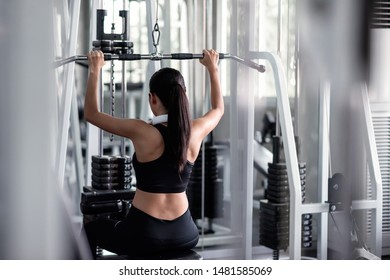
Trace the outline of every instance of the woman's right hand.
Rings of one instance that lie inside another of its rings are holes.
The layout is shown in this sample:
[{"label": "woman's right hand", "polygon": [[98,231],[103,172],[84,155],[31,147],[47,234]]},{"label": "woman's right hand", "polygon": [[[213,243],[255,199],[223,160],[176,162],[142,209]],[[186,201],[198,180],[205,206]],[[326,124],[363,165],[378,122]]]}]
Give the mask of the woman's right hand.
[{"label": "woman's right hand", "polygon": [[218,69],[219,53],[212,49],[208,50],[206,49],[202,51],[204,56],[201,60],[200,58],[200,63],[204,65],[208,70],[210,72],[211,72]]}]

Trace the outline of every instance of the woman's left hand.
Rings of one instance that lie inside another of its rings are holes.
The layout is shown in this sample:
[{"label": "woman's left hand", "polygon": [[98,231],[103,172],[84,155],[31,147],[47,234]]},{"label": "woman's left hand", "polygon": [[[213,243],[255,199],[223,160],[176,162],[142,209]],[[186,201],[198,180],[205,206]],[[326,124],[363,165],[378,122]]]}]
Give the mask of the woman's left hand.
[{"label": "woman's left hand", "polygon": [[104,56],[103,52],[99,50],[93,50],[89,52],[87,56],[88,58],[89,64],[89,68],[90,72],[99,72],[101,68],[105,65]]}]

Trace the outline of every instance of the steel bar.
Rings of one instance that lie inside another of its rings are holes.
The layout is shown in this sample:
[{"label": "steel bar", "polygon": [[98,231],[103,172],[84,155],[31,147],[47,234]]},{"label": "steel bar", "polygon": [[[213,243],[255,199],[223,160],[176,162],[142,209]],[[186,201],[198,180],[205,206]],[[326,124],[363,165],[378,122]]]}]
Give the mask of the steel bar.
[{"label": "steel bar", "polygon": [[[120,60],[124,61],[141,60],[163,60],[168,59],[177,60],[181,60],[202,59],[204,54],[180,53],[173,53],[171,54],[104,54],[104,60]],[[242,64],[254,69],[262,73],[265,72],[265,66],[256,63],[250,60],[245,59],[237,56],[226,53],[220,53],[219,56],[220,59],[231,59]],[[87,55],[76,55],[68,58],[58,60],[54,62],[54,67],[56,68],[71,62],[80,61],[87,61]]]}]

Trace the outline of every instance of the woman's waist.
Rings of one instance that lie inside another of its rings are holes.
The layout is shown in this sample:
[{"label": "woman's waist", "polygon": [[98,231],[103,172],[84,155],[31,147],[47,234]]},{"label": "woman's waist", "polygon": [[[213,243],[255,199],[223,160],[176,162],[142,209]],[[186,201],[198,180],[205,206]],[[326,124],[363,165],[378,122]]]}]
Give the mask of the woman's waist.
[{"label": "woman's waist", "polygon": [[172,220],[182,215],[187,211],[189,206],[187,197],[185,192],[179,193],[153,193],[147,192],[137,189],[132,203],[135,207],[144,212],[156,218],[168,220]]}]

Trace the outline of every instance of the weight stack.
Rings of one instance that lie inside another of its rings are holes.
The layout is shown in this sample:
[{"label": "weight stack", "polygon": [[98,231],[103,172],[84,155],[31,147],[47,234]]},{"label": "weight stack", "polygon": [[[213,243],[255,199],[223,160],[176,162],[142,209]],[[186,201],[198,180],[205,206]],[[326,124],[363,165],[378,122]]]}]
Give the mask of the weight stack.
[{"label": "weight stack", "polygon": [[[217,218],[223,216],[223,180],[219,178],[218,167],[217,148],[210,143],[205,143],[205,167],[204,174],[205,178],[204,211],[204,216],[210,218]],[[188,185],[187,190],[187,195],[188,197],[190,210],[192,214],[193,219],[198,219],[202,218],[202,148],[197,159],[196,159]]]},{"label": "weight stack", "polygon": [[92,156],[92,188],[99,190],[117,190],[130,189],[131,185],[131,158],[127,156],[122,157],[120,156]]},{"label": "weight stack", "polygon": [[[287,167],[285,163],[268,163],[268,187],[266,191],[266,199],[260,201],[260,239],[259,243],[274,250],[286,250],[289,244],[289,210],[290,200],[288,176],[287,171]],[[301,186],[302,198],[303,202],[305,198],[306,170],[306,163],[299,163],[299,167]],[[309,229],[306,226],[305,229]]]}]

